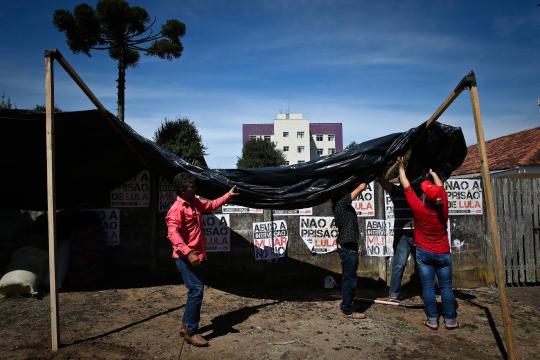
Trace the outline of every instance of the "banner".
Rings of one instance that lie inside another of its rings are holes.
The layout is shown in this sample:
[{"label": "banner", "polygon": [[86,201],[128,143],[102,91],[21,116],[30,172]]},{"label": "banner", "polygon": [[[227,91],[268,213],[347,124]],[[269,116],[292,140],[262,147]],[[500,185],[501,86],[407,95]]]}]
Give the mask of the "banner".
[{"label": "banner", "polygon": [[308,208],[290,210],[273,210],[273,215],[276,216],[281,216],[300,215],[312,215],[313,211],[312,207]]},{"label": "banner", "polygon": [[366,248],[367,256],[393,256],[393,220],[366,219]]},{"label": "banner", "polygon": [[110,203],[112,207],[148,207],[150,200],[150,175],[148,171],[144,170],[117,188],[111,191]]},{"label": "banner", "polygon": [[100,220],[101,225],[101,229],[104,235],[104,240],[105,246],[112,247],[119,246],[120,242],[120,214],[119,209],[114,209],[107,208],[103,209],[85,209],[81,211],[86,212],[90,212],[96,214]]},{"label": "banner", "polygon": [[263,214],[263,209],[259,209],[251,208],[235,205],[227,205],[227,204],[222,206],[222,213],[233,214],[243,214],[247,213],[252,214]]},{"label": "banner", "polygon": [[164,177],[159,177],[159,203],[158,207],[160,212],[168,212],[168,211],[172,205],[176,200],[176,195],[174,191],[173,185],[167,181]]},{"label": "banner", "polygon": [[302,216],[300,219],[300,228],[299,226],[300,236],[308,248],[311,253],[322,254],[332,252],[337,249],[337,245],[336,240],[338,235],[338,231],[333,217],[306,217]]},{"label": "banner", "polygon": [[283,257],[286,251],[288,240],[288,232],[285,220],[276,220],[272,222],[257,222],[253,223],[253,241],[256,260],[270,260]]},{"label": "banner", "polygon": [[482,202],[482,187],[479,179],[465,179],[449,178],[444,184],[448,197],[449,215],[483,215]]},{"label": "banner", "polygon": [[207,215],[203,215],[204,231],[205,235],[206,251],[209,252],[230,252],[230,226],[229,228],[230,220],[228,214],[209,214]]},{"label": "banner", "polygon": [[352,201],[352,205],[356,212],[358,217],[370,217],[375,215],[374,190],[374,183],[372,182],[367,185],[367,187],[357,198]]}]

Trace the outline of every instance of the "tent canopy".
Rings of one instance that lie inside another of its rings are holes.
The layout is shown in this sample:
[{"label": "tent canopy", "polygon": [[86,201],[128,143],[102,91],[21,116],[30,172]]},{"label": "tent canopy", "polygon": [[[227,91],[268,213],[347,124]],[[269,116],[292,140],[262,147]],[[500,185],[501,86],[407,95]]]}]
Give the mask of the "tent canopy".
[{"label": "tent canopy", "polygon": [[[190,164],[136,133],[133,129],[110,114],[112,121],[107,121],[98,110],[55,113],[56,187],[58,208],[87,206],[99,199],[106,200],[108,191],[145,169],[171,180],[176,173],[186,171],[197,177],[198,194],[208,198],[215,198],[235,184],[240,194],[231,203],[252,207],[280,209],[294,209],[312,206],[323,202],[338,194],[349,191],[360,182],[369,182],[384,172],[394,163],[397,156],[411,150],[408,174],[414,185],[424,178],[429,168],[439,173],[442,178],[447,178],[465,160],[466,146],[461,129],[438,123],[427,129],[424,123],[405,132],[392,134],[368,141],[334,155],[320,158],[306,163],[283,167],[219,170],[203,169]],[[0,110],[0,125],[3,138],[0,144],[0,168],[2,172],[0,188],[4,208],[31,209],[35,210],[46,209],[45,113],[22,110]]]}]

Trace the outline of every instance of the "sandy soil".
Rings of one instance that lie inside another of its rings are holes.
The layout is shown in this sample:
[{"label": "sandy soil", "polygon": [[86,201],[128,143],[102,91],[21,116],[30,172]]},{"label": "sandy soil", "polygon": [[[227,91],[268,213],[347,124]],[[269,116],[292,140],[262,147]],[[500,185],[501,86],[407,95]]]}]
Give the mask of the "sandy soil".
[{"label": "sandy soil", "polygon": [[[457,290],[459,319],[463,328],[452,332],[441,328],[437,331],[428,330],[420,323],[424,317],[423,310],[375,304],[358,303],[360,310],[365,310],[369,318],[362,321],[352,322],[339,317],[337,290],[300,290],[282,289],[278,291],[222,290],[206,288],[201,325],[203,334],[210,340],[210,347],[200,349],[185,344],[181,355],[182,359],[428,359],[504,359],[502,324],[495,289]],[[178,330],[186,292],[182,285],[164,285],[153,287],[82,292],[66,292],[60,294],[62,347],[57,354],[50,353],[49,316],[49,299],[11,298],[0,302],[0,359],[178,359],[182,342]],[[540,359],[540,288],[510,288],[511,311],[519,359]],[[359,289],[358,296],[374,297],[383,295]],[[420,297],[407,298],[407,303],[421,303]]]}]

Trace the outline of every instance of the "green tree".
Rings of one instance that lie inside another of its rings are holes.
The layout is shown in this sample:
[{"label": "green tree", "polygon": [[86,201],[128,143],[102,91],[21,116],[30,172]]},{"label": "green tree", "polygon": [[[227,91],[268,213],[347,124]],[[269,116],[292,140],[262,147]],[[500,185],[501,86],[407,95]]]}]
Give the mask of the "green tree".
[{"label": "green tree", "polygon": [[126,1],[120,0],[99,0],[95,9],[85,3],[80,4],[75,7],[73,13],[67,10],[55,10],[53,17],[53,23],[59,31],[65,32],[68,45],[74,53],[83,53],[90,56],[90,50],[107,50],[110,57],[116,61],[118,66],[117,93],[118,116],[120,120],[124,122],[125,98],[125,73],[127,68],[136,66],[140,57],[139,52],[152,56],[157,56],[163,59],[171,60],[181,56],[183,48],[180,38],[185,35],[186,28],[184,23],[174,19],[168,20],[161,26],[161,30],[154,34],[151,29],[156,20],[151,20],[148,13],[144,8],[136,6],[130,7]]},{"label": "green tree", "polygon": [[253,168],[284,165],[286,161],[285,157],[282,151],[276,148],[274,143],[269,140],[259,139],[249,139],[244,145],[242,151],[242,157],[237,160],[237,168]]},{"label": "green tree", "polygon": [[345,149],[345,150],[349,150],[348,149],[356,147],[358,145],[360,145],[354,141],[352,141]]},{"label": "green tree", "polygon": [[[46,110],[46,109],[45,105],[41,104],[36,104],[32,110],[36,112],[45,112]],[[55,104],[54,109],[54,111],[57,112],[62,112],[62,110],[58,107]]]},{"label": "green tree", "polygon": [[205,168],[208,167],[204,158],[206,154],[206,148],[202,143],[202,139],[196,127],[188,118],[179,118],[172,120],[165,119],[159,128],[154,134],[154,142],[164,148],[175,154],[191,164]]}]

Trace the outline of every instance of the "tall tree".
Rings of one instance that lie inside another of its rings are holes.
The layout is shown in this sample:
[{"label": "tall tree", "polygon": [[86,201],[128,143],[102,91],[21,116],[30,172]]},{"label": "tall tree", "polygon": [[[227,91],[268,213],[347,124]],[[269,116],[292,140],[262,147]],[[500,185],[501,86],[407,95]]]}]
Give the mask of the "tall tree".
[{"label": "tall tree", "polygon": [[206,148],[202,143],[202,139],[194,123],[187,118],[178,118],[174,120],[165,119],[154,135],[154,141],[160,146],[170,151],[190,163],[201,167],[208,168],[204,157]]},{"label": "tall tree", "polygon": [[67,10],[55,10],[52,21],[58,30],[65,33],[69,47],[75,53],[83,53],[90,56],[90,50],[107,50],[111,58],[115,60],[118,66],[117,93],[118,116],[120,120],[124,122],[125,98],[125,73],[127,68],[136,66],[140,57],[139,52],[152,56],[157,56],[163,59],[171,60],[181,56],[183,48],[180,38],[184,36],[186,31],[185,24],[175,19],[168,20],[161,26],[161,30],[154,34],[152,28],[156,20],[151,20],[148,13],[144,8],[136,6],[130,7],[126,1],[120,0],[99,0],[95,9],[85,3],[80,4],[75,7],[73,13]]},{"label": "tall tree", "polygon": [[2,93],[1,97],[0,98],[0,109],[15,109],[17,108],[15,104],[13,104],[10,97],[8,96],[6,99],[5,93]]},{"label": "tall tree", "polygon": [[276,148],[274,143],[269,140],[259,139],[249,139],[244,145],[242,151],[242,157],[237,160],[237,168],[252,168],[284,165],[286,161],[285,157],[282,151]]}]

